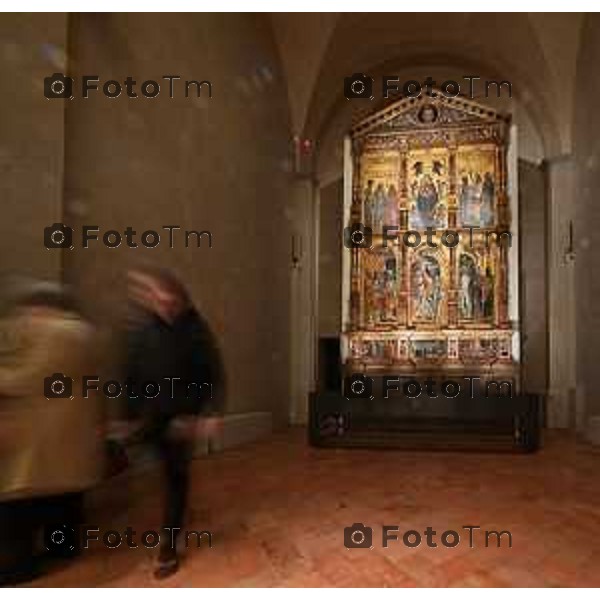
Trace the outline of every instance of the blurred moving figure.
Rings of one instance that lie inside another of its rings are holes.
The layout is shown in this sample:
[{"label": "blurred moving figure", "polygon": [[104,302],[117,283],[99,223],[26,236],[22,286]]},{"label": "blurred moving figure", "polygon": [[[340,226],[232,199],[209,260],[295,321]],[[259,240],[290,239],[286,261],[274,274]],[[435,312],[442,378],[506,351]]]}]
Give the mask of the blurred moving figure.
[{"label": "blurred moving figure", "polygon": [[100,479],[102,466],[101,411],[98,397],[82,398],[82,375],[94,375],[97,367],[93,352],[94,328],[81,315],[73,298],[59,285],[50,283],[35,283],[22,291],[11,314],[3,323],[3,335],[0,348],[0,582],[8,583],[26,580],[36,575],[38,563],[34,539],[41,538],[41,528],[60,523],[75,528],[82,523],[82,492],[95,485]]},{"label": "blurred moving figure", "polygon": [[[186,289],[170,271],[150,268],[141,268],[129,272],[129,291],[131,299],[142,314],[142,320],[130,331],[127,376],[132,381],[135,393],[130,396],[129,416],[142,422],[136,438],[151,445],[156,449],[164,467],[165,489],[163,528],[169,533],[162,535],[156,577],[164,578],[178,571],[177,536],[183,524],[189,488],[190,463],[198,424],[197,417],[199,413],[217,412],[224,388],[224,373],[216,344],[208,326],[192,305]],[[217,435],[222,425],[222,419],[217,416],[205,421],[205,433],[209,436]],[[159,384],[161,390],[156,397],[143,396],[142,385],[150,381]]]}]

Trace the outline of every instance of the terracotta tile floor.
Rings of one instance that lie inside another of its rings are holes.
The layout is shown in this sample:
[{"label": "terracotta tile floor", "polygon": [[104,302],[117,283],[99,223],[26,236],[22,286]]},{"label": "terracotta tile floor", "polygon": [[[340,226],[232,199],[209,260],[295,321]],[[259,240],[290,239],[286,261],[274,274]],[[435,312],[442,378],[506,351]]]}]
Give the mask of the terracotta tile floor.
[{"label": "terracotta tile floor", "polygon": [[[294,586],[600,586],[600,450],[557,434],[546,436],[545,449],[534,455],[313,449],[306,444],[304,431],[292,430],[267,440],[196,461],[188,529],[209,529],[213,534],[213,547],[188,548],[180,573],[158,584],[151,575],[155,550],[121,548],[110,550],[95,544],[76,562],[59,568],[32,584],[40,586]],[[121,511],[112,506],[101,528],[124,530],[128,524],[139,532],[158,527],[160,508],[157,475],[151,471],[120,487],[133,498],[127,503],[121,497]],[[381,524],[398,525],[401,531],[431,527],[437,531],[438,548],[427,547],[425,537],[419,548],[406,548],[400,538],[384,550],[381,543]],[[373,528],[373,549],[347,549],[343,545],[343,528],[360,521]],[[469,537],[462,525],[479,525],[484,530],[510,530],[514,541],[510,549],[505,535],[502,548],[485,547],[483,534],[474,533],[474,548],[469,548]],[[450,528],[461,532],[460,544],[453,548],[441,547],[440,534]]]}]

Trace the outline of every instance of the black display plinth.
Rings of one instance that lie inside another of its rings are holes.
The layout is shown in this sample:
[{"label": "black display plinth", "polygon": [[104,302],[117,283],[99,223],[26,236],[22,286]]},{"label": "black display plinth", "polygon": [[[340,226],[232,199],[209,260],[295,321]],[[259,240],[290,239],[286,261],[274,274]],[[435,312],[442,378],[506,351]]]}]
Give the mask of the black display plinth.
[{"label": "black display plinth", "polygon": [[398,402],[410,402],[414,399],[349,399],[338,393],[311,394],[309,405],[310,409],[309,436],[312,445],[324,447],[396,448],[433,450],[462,450],[532,452],[538,449],[540,444],[542,399],[539,395],[523,393],[513,397],[494,397],[426,398],[427,410],[416,411],[398,410]]}]

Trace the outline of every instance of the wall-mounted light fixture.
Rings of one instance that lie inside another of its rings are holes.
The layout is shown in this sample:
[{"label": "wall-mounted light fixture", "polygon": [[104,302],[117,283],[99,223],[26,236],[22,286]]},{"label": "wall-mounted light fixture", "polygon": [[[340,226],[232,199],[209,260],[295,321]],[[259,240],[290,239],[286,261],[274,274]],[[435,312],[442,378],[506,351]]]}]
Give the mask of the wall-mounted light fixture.
[{"label": "wall-mounted light fixture", "polygon": [[302,245],[302,236],[298,234],[292,234],[291,241],[291,260],[292,268],[295,269],[300,268],[300,263],[302,259],[303,252]]},{"label": "wall-mounted light fixture", "polygon": [[575,261],[576,255],[574,247],[573,222],[572,220],[569,220],[569,227],[568,244],[564,252],[564,256],[563,257],[566,264],[571,263]]}]

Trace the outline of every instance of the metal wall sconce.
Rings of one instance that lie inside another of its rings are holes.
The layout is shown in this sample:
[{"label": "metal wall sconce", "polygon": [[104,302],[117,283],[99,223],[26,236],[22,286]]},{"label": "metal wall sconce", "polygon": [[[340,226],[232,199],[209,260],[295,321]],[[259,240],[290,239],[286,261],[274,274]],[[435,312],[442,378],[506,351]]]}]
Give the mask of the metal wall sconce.
[{"label": "metal wall sconce", "polygon": [[303,254],[302,243],[302,236],[297,234],[292,234],[291,243],[291,263],[293,269],[299,269]]},{"label": "metal wall sconce", "polygon": [[573,222],[572,220],[569,220],[569,234],[568,245],[564,253],[564,260],[566,264],[573,263],[576,257],[576,253],[574,247]]}]

